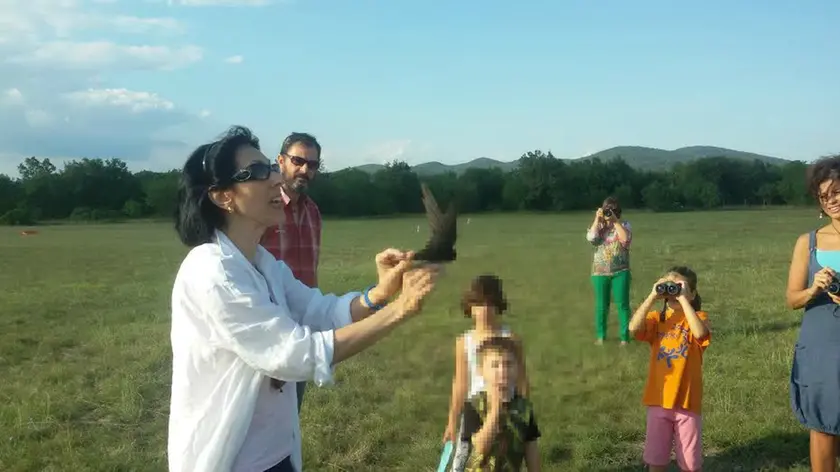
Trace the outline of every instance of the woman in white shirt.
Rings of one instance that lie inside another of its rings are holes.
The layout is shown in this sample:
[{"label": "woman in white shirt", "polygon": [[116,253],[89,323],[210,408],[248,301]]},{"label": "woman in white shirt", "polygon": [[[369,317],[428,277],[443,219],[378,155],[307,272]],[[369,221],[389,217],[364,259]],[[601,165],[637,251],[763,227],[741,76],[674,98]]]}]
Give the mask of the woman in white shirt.
[{"label": "woman in white shirt", "polygon": [[412,253],[389,248],[376,256],[378,283],[367,290],[340,295],[324,294],[296,280],[288,267],[257,244],[265,229],[284,216],[278,167],[259,151],[259,141],[247,128],[233,127],[220,140],[197,147],[184,165],[179,189],[176,229],[183,243],[192,248],[180,266],[172,292],[172,329],[173,369],[168,442],[169,471],[302,472],[300,431],[294,383],[284,389],[284,383],[311,380],[321,386],[332,382],[333,366],[367,348],[419,310],[422,301],[435,285],[438,265],[412,266]]}]

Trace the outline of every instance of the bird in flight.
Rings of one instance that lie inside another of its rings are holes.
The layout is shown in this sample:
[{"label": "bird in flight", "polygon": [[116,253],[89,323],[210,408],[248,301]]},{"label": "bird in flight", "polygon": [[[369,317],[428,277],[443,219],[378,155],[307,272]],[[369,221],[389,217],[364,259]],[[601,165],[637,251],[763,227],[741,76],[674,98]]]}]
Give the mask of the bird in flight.
[{"label": "bird in flight", "polygon": [[422,261],[435,262],[450,262],[456,260],[456,252],[454,247],[457,235],[456,227],[457,217],[454,202],[451,202],[445,214],[442,213],[437,203],[428,187],[425,183],[421,183],[423,202],[431,231],[431,236],[425,247],[416,253],[413,259]]}]

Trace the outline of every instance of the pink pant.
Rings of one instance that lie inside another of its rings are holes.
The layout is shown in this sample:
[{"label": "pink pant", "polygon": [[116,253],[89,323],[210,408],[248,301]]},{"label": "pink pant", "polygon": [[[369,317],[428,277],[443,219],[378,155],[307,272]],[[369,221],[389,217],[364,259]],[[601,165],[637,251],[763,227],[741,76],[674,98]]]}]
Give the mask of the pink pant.
[{"label": "pink pant", "polygon": [[643,460],[650,466],[667,466],[671,460],[672,442],[678,465],[684,471],[699,471],[702,466],[702,424],[701,415],[679,408],[671,410],[658,407],[648,407],[647,418],[647,429]]}]

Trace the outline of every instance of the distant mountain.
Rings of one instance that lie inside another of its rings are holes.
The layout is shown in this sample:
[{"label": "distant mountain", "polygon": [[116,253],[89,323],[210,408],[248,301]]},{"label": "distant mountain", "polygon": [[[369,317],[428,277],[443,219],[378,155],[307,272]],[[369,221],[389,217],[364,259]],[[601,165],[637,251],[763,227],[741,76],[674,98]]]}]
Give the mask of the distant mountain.
[{"label": "distant mountain", "polygon": [[734,159],[751,161],[756,159],[773,165],[782,164],[788,161],[780,158],[711,146],[695,146],[685,147],[670,151],[654,148],[635,146],[618,146],[581,158],[585,160],[596,158],[607,161],[620,155],[631,167],[641,170],[663,170],[669,168],[677,163],[684,163],[707,157],[726,157]]},{"label": "distant mountain", "polygon": [[727,157],[738,159],[752,160],[756,159],[771,164],[783,164],[790,161],[781,158],[746,152],[711,146],[691,146],[680,148],[674,151],[679,153],[692,155],[696,158],[710,157],[723,155]]},{"label": "distant mountain", "polygon": [[[641,170],[665,170],[677,163],[684,163],[706,157],[725,157],[751,161],[756,159],[774,165],[782,164],[789,161],[781,158],[711,146],[691,146],[669,151],[661,149],[638,146],[617,146],[578,159],[587,160],[596,158],[607,161],[620,156],[632,167]],[[460,174],[470,168],[499,168],[505,171],[514,170],[518,165],[519,161],[503,162],[484,157],[480,157],[465,163],[449,165],[434,161],[416,165],[411,168],[420,176],[434,175],[449,172]],[[385,166],[377,164],[366,164],[355,168],[370,173],[374,173]]]},{"label": "distant mountain", "polygon": [[[484,157],[481,157],[465,163],[450,165],[445,164],[435,161],[419,164],[411,168],[418,176],[425,176],[441,174],[447,172],[454,172],[459,175],[468,169],[474,168],[485,169],[497,167],[505,171],[514,170],[518,165],[518,161],[508,162],[503,162]],[[375,164],[365,164],[354,168],[367,172],[374,173],[379,170],[384,169],[385,165]]]}]

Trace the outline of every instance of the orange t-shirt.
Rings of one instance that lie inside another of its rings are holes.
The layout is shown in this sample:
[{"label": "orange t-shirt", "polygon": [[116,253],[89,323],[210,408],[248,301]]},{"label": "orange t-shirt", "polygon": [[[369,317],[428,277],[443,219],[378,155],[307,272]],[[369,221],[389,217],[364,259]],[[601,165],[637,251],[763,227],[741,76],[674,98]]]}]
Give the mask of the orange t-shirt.
[{"label": "orange t-shirt", "polygon": [[[694,337],[687,321],[682,313],[675,313],[672,309],[668,308],[664,322],[660,322],[660,311],[648,312],[645,322],[645,331],[636,335],[637,339],[651,344],[651,351],[648,376],[642,403],[649,406],[659,406],[666,409],[680,408],[700,414],[702,402],[702,356],[710,342],[711,332],[699,340]],[[698,310],[697,315],[700,320],[707,323],[707,313]]]}]

